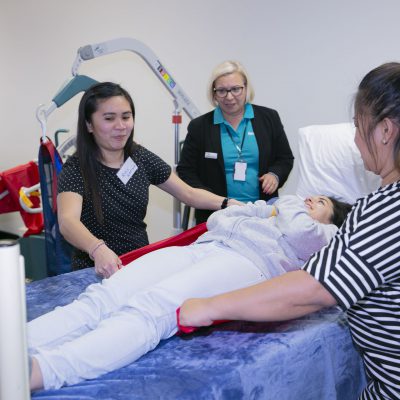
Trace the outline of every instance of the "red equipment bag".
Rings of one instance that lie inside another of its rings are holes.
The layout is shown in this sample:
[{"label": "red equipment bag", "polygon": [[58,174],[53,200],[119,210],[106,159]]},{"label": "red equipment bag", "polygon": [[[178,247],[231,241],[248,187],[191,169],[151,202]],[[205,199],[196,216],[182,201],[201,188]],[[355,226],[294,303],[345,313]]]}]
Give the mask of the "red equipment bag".
[{"label": "red equipment bag", "polygon": [[[34,234],[40,233],[43,229],[43,217],[42,213],[29,213],[23,210],[19,202],[19,192],[21,187],[31,187],[39,183],[39,177],[38,166],[32,161],[30,162],[13,168],[0,173],[0,194],[5,194],[5,196],[0,199],[0,213],[5,213],[19,211],[23,220],[27,230],[24,234],[25,237]],[[29,199],[32,203],[34,208],[40,207],[40,196],[30,196]]]}]

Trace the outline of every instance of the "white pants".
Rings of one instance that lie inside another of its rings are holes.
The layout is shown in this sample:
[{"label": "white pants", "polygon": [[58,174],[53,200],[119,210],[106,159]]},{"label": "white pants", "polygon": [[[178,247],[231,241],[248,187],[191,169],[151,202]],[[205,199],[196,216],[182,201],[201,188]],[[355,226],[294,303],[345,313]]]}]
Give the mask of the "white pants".
[{"label": "white pants", "polygon": [[110,278],[89,286],[75,301],[66,306],[58,308],[28,323],[28,343],[31,354],[35,356],[41,368],[45,389],[55,388],[80,382],[85,379],[91,379],[129,364],[156,347],[160,340],[168,338],[177,333],[176,309],[189,297],[206,297],[252,285],[265,280],[264,275],[253,263],[243,256],[222,245],[214,243],[205,243],[182,247],[171,247],[152,252],[136,260],[116,273]]}]

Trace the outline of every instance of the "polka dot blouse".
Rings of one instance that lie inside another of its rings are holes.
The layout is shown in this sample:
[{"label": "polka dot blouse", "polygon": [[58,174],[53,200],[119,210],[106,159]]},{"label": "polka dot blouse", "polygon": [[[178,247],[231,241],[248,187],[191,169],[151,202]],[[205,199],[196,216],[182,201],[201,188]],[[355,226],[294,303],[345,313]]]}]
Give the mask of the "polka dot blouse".
[{"label": "polka dot blouse", "polygon": [[[98,176],[104,222],[100,225],[96,218],[92,201],[85,196],[83,179],[80,173],[79,159],[75,156],[70,157],[63,166],[58,181],[58,192],[75,192],[83,197],[81,221],[94,236],[105,241],[108,247],[114,251],[118,256],[148,244],[148,238],[144,219],[146,214],[149,198],[149,186],[162,184],[168,179],[171,173],[171,167],[156,155],[143,147],[139,145],[131,156],[138,168],[126,185],[117,176],[118,169],[110,168],[98,162]],[[93,266],[93,262],[85,252],[75,249],[72,261],[72,269],[78,269]]]}]

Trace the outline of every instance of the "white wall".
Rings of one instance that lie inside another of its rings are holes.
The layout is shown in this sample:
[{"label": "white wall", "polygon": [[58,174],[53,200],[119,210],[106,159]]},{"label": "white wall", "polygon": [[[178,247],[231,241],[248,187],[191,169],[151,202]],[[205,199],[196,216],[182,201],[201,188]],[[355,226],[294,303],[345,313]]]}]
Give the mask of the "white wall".
[{"label": "white wall", "polygon": [[[400,4],[397,0],[338,0],[334,1],[308,0],[247,0],[171,0],[167,2],[152,0],[84,0],[80,1],[34,0],[2,0],[0,19],[0,44],[1,48],[0,81],[2,92],[0,99],[1,138],[0,153],[0,172],[37,157],[40,129],[34,113],[39,103],[49,103],[63,82],[71,76],[71,67],[79,47],[120,37],[130,37],[141,41],[150,47],[202,112],[211,109],[206,100],[205,87],[212,68],[224,59],[238,59],[247,67],[256,90],[255,103],[275,108],[279,111],[293,150],[297,156],[297,129],[310,124],[348,121],[351,117],[351,101],[359,81],[368,70],[386,61],[399,60],[400,56],[398,41],[400,36],[399,22]],[[84,63],[79,72],[100,80],[118,81],[132,93],[137,108],[136,139],[170,163],[173,163],[173,128],[171,121],[173,106],[170,96],[142,60],[134,54],[122,52]],[[172,227],[172,200],[155,188],[152,192],[147,220],[152,241],[168,236]],[[75,129],[77,104],[80,96],[76,97],[49,117],[48,124],[50,134],[59,128]],[[2,214],[0,218],[0,230],[18,230],[21,221],[15,214]],[[295,168],[284,190],[289,193],[295,189],[297,172]],[[184,137],[187,121],[185,117],[181,136]]]}]

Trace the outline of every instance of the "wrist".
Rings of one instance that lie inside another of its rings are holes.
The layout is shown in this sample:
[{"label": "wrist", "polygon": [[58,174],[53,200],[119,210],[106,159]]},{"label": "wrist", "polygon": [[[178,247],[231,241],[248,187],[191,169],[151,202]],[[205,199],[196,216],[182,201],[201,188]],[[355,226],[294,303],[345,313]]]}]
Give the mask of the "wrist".
[{"label": "wrist", "polygon": [[93,245],[88,254],[89,254],[90,259],[94,261],[94,257],[95,253],[101,246],[105,245],[105,242],[103,240],[99,240]]},{"label": "wrist", "polygon": [[272,176],[276,179],[277,183],[278,187],[279,185],[279,176],[276,174],[272,172],[268,172],[268,174]]}]

